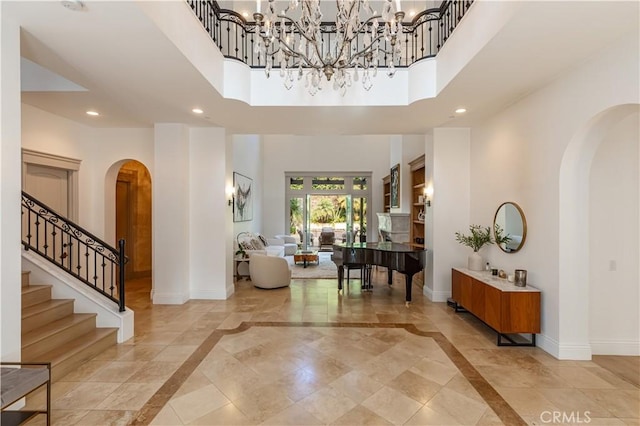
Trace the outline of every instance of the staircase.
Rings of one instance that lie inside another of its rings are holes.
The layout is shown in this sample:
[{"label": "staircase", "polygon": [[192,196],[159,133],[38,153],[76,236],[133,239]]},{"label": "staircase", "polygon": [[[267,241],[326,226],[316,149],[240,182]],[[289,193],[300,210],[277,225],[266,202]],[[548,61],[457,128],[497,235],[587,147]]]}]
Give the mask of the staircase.
[{"label": "staircase", "polygon": [[57,380],[117,342],[117,328],[96,328],[96,314],[74,314],[74,299],[51,299],[51,285],[30,285],[30,272],[22,272],[22,362],[51,362],[53,382]]}]

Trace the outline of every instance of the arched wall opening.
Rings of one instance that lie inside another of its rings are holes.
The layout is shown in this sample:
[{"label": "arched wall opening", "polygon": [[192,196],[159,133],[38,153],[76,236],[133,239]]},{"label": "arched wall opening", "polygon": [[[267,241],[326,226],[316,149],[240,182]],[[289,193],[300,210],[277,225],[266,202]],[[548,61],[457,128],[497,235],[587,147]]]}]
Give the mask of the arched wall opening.
[{"label": "arched wall opening", "polygon": [[[116,162],[109,168],[105,177],[105,236],[115,243],[122,238],[126,240],[125,251],[128,258],[128,262],[125,271],[126,280],[131,283],[139,281],[136,285],[136,291],[143,290],[147,292],[151,292],[152,260],[152,188],[151,175],[147,167],[142,163],[136,160],[127,159]],[[127,285],[128,291],[132,287]]]},{"label": "arched wall opening", "polygon": [[[628,104],[612,107],[598,114],[586,123],[574,136],[568,145],[563,157],[560,170],[559,197],[559,359],[590,359],[593,352],[590,334],[590,325],[595,318],[591,319],[590,294],[591,270],[590,263],[594,260],[590,256],[591,227],[590,222],[590,195],[591,191],[590,182],[591,170],[597,150],[618,123],[633,115],[640,114],[640,104]],[[637,308],[627,313],[621,321],[631,321],[635,311],[637,319]],[[593,309],[609,309],[603,306],[594,306]],[[636,210],[639,194],[635,194]],[[639,229],[637,221],[631,228]],[[629,238],[639,239],[637,233]],[[638,259],[635,264],[637,277]],[[616,327],[613,321],[609,327]]]}]

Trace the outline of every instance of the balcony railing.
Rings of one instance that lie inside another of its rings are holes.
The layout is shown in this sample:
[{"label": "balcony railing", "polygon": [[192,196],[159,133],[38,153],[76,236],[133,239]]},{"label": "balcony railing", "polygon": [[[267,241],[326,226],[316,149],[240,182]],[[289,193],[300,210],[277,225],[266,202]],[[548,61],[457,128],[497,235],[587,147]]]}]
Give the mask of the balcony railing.
[{"label": "balcony railing", "polygon": [[[255,51],[255,45],[258,40],[255,22],[249,22],[240,14],[232,10],[221,9],[215,0],[186,0],[189,5],[213,41],[220,50],[224,57],[241,61],[253,68],[264,68],[266,64],[264,55],[258,55]],[[417,14],[411,22],[403,22],[403,33],[400,39],[403,51],[402,62],[395,67],[406,67],[422,59],[434,57],[443,46],[472,4],[474,0],[465,0],[459,1],[445,0],[439,8],[428,9]],[[321,28],[323,40],[323,46],[329,46],[336,35],[335,23],[327,22]],[[379,67],[388,67],[392,57],[380,57]],[[383,38],[380,48],[385,51],[390,51]],[[273,58],[274,69],[278,67],[278,62]],[[362,39],[358,39],[357,43],[362,43]],[[379,27],[382,32],[383,25]]]}]

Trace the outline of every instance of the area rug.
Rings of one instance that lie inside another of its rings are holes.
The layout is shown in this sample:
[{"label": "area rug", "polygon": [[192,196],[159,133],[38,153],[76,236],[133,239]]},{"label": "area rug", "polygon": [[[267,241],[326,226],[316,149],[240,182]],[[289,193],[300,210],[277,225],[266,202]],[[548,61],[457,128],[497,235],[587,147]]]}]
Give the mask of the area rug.
[{"label": "area rug", "polygon": [[319,264],[317,265],[314,263],[308,264],[306,268],[303,267],[302,263],[296,264],[294,263],[294,259],[292,255],[285,257],[289,264],[292,274],[292,279],[309,279],[332,278],[337,278],[337,267],[331,260],[332,252],[319,252]]}]

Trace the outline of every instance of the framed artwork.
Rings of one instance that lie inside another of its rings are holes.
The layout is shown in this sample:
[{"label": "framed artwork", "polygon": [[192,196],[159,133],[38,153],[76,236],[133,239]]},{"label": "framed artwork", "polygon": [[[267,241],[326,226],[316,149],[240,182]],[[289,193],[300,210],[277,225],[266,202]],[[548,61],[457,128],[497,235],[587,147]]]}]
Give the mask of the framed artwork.
[{"label": "framed artwork", "polygon": [[234,184],[233,220],[235,222],[252,221],[253,213],[253,183],[252,179],[238,173],[234,172],[233,176]]},{"label": "framed artwork", "polygon": [[397,164],[391,168],[390,173],[390,184],[391,188],[390,199],[390,206],[393,208],[399,208],[400,206],[399,192],[400,186],[400,164]]}]

